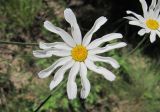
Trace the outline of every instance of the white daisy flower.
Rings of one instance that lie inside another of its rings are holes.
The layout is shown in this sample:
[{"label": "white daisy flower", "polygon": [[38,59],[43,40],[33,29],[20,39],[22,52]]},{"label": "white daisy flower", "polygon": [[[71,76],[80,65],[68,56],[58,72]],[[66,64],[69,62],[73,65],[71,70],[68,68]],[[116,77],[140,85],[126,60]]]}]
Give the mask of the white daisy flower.
[{"label": "white daisy flower", "polygon": [[93,35],[107,20],[105,17],[101,17],[97,19],[90,31],[85,35],[83,39],[82,38],[81,32],[77,23],[76,17],[75,16],[71,9],[66,9],[64,12],[64,16],[66,20],[71,26],[71,30],[72,36],[62,29],[53,25],[51,22],[47,21],[44,22],[44,27],[48,30],[59,35],[60,35],[64,42],[47,43],[39,42],[39,47],[43,50],[39,50],[33,51],[34,56],[40,58],[46,58],[54,56],[59,56],[60,58],[49,67],[39,72],[38,75],[41,78],[45,78],[49,76],[52,72],[59,68],[56,72],[53,79],[50,84],[50,90],[54,89],[59,83],[63,80],[65,72],[70,69],[69,76],[68,75],[67,89],[68,99],[72,99],[76,98],[77,94],[77,86],[75,80],[78,73],[80,74],[82,86],[81,93],[81,98],[86,98],[88,95],[90,91],[90,83],[87,77],[87,68],[103,76],[108,80],[111,81],[115,80],[115,75],[104,67],[99,67],[93,63],[98,61],[108,63],[115,68],[118,68],[119,66],[118,62],[114,59],[110,57],[107,57],[99,56],[99,54],[115,49],[120,48],[126,46],[126,43],[122,42],[121,42],[114,44],[109,44],[104,47],[100,47],[101,44],[115,39],[122,38],[122,35],[118,33],[113,33],[103,36],[102,38],[96,39],[92,42],[91,43],[91,39]]},{"label": "white daisy flower", "polygon": [[156,38],[156,36],[157,34],[160,38],[160,13],[159,15],[160,9],[160,0],[156,1],[158,0],[152,0],[152,2],[150,6],[151,7],[148,7],[146,1],[144,0],[139,0],[142,6],[143,12],[143,16],[142,16],[131,11],[127,11],[126,10],[127,14],[131,14],[135,17],[129,16],[124,18],[130,19],[129,24],[138,26],[142,28],[143,29],[139,30],[138,34],[141,36],[142,36],[147,33],[150,33],[150,41],[151,43],[155,42]]}]

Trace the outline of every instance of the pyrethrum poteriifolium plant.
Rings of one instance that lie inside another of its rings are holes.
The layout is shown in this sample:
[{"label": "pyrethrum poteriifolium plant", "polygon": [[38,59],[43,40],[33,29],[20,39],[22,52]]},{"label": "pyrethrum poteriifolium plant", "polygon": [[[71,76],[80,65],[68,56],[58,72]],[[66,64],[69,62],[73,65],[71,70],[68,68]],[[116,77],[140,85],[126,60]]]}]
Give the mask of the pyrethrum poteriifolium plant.
[{"label": "pyrethrum poteriifolium plant", "polygon": [[135,17],[129,16],[124,18],[130,19],[129,24],[141,27],[142,29],[137,33],[141,36],[142,36],[147,33],[150,33],[150,42],[152,43],[156,41],[156,36],[157,34],[160,38],[160,13],[159,15],[160,9],[160,0],[152,0],[152,2],[150,6],[151,7],[148,7],[146,1],[144,0],[139,0],[142,6],[143,12],[143,16],[142,16],[131,11],[127,11],[127,14],[131,14]]},{"label": "pyrethrum poteriifolium plant", "polygon": [[121,38],[122,38],[122,35],[118,33],[114,33],[108,34],[91,42],[91,39],[93,35],[101,26],[107,22],[107,21],[106,17],[101,17],[96,20],[93,26],[84,37],[82,40],[82,37],[81,32],[79,27],[75,16],[71,9],[66,9],[64,12],[64,16],[66,20],[71,26],[71,32],[72,36],[62,29],[53,25],[51,22],[47,21],[44,22],[44,27],[48,30],[59,35],[60,35],[64,42],[47,43],[41,42],[39,43],[39,47],[43,50],[39,50],[33,51],[34,56],[40,58],[45,58],[52,57],[53,55],[61,57],[49,67],[46,69],[39,72],[38,75],[41,78],[45,78],[49,76],[53,71],[59,67],[60,67],[55,74],[53,79],[50,84],[50,90],[54,89],[59,83],[63,80],[65,72],[71,68],[70,72],[69,73],[67,84],[67,89],[68,99],[72,99],[76,98],[77,94],[77,85],[75,81],[76,77],[76,76],[79,72],[81,79],[82,86],[81,93],[81,98],[86,98],[88,95],[90,91],[90,83],[87,77],[87,68],[90,70],[102,75],[108,80],[111,81],[115,80],[115,75],[111,72],[105,68],[97,66],[94,62],[100,61],[101,62],[109,63],[111,65],[115,68],[119,68],[119,66],[118,62],[114,59],[110,57],[105,57],[99,56],[99,54],[110,51],[110,50],[123,47],[126,46],[126,42],[122,42],[111,44],[109,44],[104,47],[101,47],[102,43],[116,39]]}]

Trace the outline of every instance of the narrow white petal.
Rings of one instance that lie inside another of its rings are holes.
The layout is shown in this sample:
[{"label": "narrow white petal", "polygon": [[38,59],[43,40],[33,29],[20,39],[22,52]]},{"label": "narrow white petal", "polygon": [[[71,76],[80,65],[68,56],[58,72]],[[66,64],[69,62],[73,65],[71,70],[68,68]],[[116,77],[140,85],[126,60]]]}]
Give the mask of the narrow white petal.
[{"label": "narrow white petal", "polygon": [[138,21],[129,21],[129,24],[132,25],[138,26],[144,28],[145,28],[145,25],[141,23]]},{"label": "narrow white petal", "polygon": [[153,19],[158,17],[154,15],[156,15],[156,12],[152,9],[150,9],[147,14],[147,18],[146,16],[147,19],[152,18]]},{"label": "narrow white petal", "polygon": [[155,9],[156,4],[157,0],[152,0],[152,2],[149,8],[151,11],[151,9]]},{"label": "narrow white petal", "polygon": [[49,67],[39,72],[38,75],[40,78],[45,78],[49,76],[54,70],[63,65],[72,60],[72,58],[70,57],[64,57],[66,58],[61,58],[59,59],[55,62]]},{"label": "narrow white petal", "polygon": [[54,51],[53,54],[53,55],[61,57],[68,56],[72,55],[70,54],[72,53],[68,50],[63,50],[59,49],[61,50],[58,49]]},{"label": "narrow white petal", "polygon": [[71,9],[67,8],[64,12],[64,16],[66,20],[71,26],[71,31],[73,38],[77,44],[81,44],[82,38],[81,32],[78,23],[77,25],[77,21],[75,15]]},{"label": "narrow white petal", "polygon": [[155,17],[158,17],[160,12],[160,0],[158,0],[158,4],[157,2],[154,12],[155,12]]},{"label": "narrow white petal", "polygon": [[50,86],[50,90],[54,89],[63,79],[65,72],[73,66],[75,62],[74,60],[68,62],[60,68],[55,74],[53,80],[51,82],[49,88]]},{"label": "narrow white petal", "polygon": [[33,51],[33,55],[36,57],[41,58],[46,58],[51,57],[53,53],[51,52],[54,50],[50,49],[45,49],[47,50],[37,50]]},{"label": "narrow white petal", "polygon": [[120,43],[113,44],[109,44],[104,47],[100,48],[96,48],[88,51],[88,52],[90,55],[95,54],[99,54],[110,51],[111,50],[124,47],[127,45],[125,42],[118,42]]},{"label": "narrow white petal", "polygon": [[142,36],[146,33],[146,29],[142,29],[138,31],[138,33],[141,37]]},{"label": "narrow white petal", "polygon": [[96,62],[98,61],[107,63],[111,65],[112,65],[112,67],[116,69],[120,67],[119,63],[114,59],[110,57],[104,57],[96,55],[89,55],[88,57],[91,61]]},{"label": "narrow white petal", "polygon": [[150,18],[154,18],[152,17],[156,18],[158,17],[154,17],[155,15],[155,13],[153,9],[152,9],[148,11],[150,12],[147,14],[149,17]]},{"label": "narrow white petal", "polygon": [[68,97],[69,99],[73,99],[76,98],[77,94],[77,85],[75,81],[76,77],[77,73],[78,74],[80,67],[80,63],[78,62],[76,62],[71,69],[69,73],[69,75],[67,85],[67,91]]},{"label": "narrow white petal", "polygon": [[160,31],[156,31],[156,33],[160,39]]},{"label": "narrow white petal", "polygon": [[139,0],[142,6],[144,17],[148,16],[147,15],[148,8],[147,4],[145,0]]},{"label": "narrow white petal", "polygon": [[67,32],[60,28],[55,26],[50,22],[49,21],[45,21],[44,23],[44,27],[48,30],[61,36],[61,37],[64,41],[65,42],[70,46],[73,47],[76,45],[73,39],[72,38]]},{"label": "narrow white petal", "polygon": [[154,12],[154,16],[152,17],[158,18],[160,13],[160,6],[159,9],[155,11]]},{"label": "narrow white petal", "polygon": [[150,38],[150,42],[153,43],[156,41],[156,32],[155,31],[151,31]]},{"label": "narrow white petal", "polygon": [[90,83],[87,77],[87,69],[86,65],[82,62],[81,61],[80,68],[80,74],[82,87],[81,92],[81,98],[85,99],[89,94],[90,90]]},{"label": "narrow white petal", "polygon": [[[159,17],[158,16],[157,20],[160,21],[160,14]],[[160,31],[160,28],[159,29]]]},{"label": "narrow white petal", "polygon": [[157,5],[156,3],[155,11],[160,10],[160,0],[158,0]]},{"label": "narrow white petal", "polygon": [[140,15],[128,10],[127,12],[126,10],[127,14],[132,14],[133,15],[138,19],[143,22],[145,19]]},{"label": "narrow white petal", "polygon": [[93,62],[88,59],[87,60],[86,58],[85,63],[87,67],[88,68],[92,71],[93,71],[104,76],[104,78],[105,78],[110,81],[114,81],[116,77],[115,76],[113,73],[106,69],[105,68],[96,66]]},{"label": "narrow white petal", "polygon": [[98,18],[95,22],[93,26],[89,32],[87,32],[87,33],[84,37],[82,44],[85,46],[87,46],[90,42],[93,35],[99,28],[107,22],[107,21],[106,17],[105,17],[101,16],[103,17]]},{"label": "narrow white petal", "polygon": [[65,43],[64,42],[60,42],[48,43],[41,42],[40,41],[39,46],[41,49],[45,49],[54,48],[67,50],[71,50],[72,48]]},{"label": "narrow white petal", "polygon": [[70,54],[72,53],[68,50],[64,50],[60,49],[49,48],[51,49],[39,50],[33,51],[33,55],[36,57],[40,58],[44,58],[51,57],[53,55],[61,57],[68,56],[72,55]]},{"label": "narrow white petal", "polygon": [[133,21],[138,21],[138,19],[134,17],[130,16],[128,16],[123,18]]},{"label": "narrow white petal", "polygon": [[110,41],[116,39],[124,37],[121,35],[123,34],[117,33],[113,33],[106,35],[100,38],[95,40],[88,45],[87,48],[88,49],[93,49],[101,45],[102,43]]}]

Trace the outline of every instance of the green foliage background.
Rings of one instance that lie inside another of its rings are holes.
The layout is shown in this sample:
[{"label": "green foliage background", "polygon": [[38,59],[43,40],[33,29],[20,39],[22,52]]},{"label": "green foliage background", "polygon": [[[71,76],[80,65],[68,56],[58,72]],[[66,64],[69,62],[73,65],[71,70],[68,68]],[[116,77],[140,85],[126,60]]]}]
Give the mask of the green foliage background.
[{"label": "green foliage background", "polygon": [[[54,92],[52,97],[50,98],[48,102],[44,104],[40,111],[43,112],[86,112],[84,111],[93,112],[160,112],[160,69],[159,71],[160,62],[156,59],[152,58],[148,56],[143,53],[144,47],[139,48],[131,55],[127,55],[133,48],[132,44],[128,44],[127,47],[119,50],[115,50],[103,55],[113,57],[120,63],[121,67],[119,70],[113,70],[110,66],[103,63],[98,63],[96,64],[104,66],[115,73],[117,77],[115,81],[113,82],[106,81],[104,78],[99,75],[92,72],[88,72],[88,77],[91,83],[91,90],[90,94],[86,100],[83,100],[78,97],[78,98],[72,101],[68,100],[66,92],[66,83],[61,86],[58,90]],[[53,77],[51,76],[46,79],[39,79],[37,75],[38,71],[44,69],[52,64],[56,59],[55,57],[46,59],[37,59],[32,56],[32,51],[39,48],[35,46],[28,46],[8,45],[0,44],[0,112],[31,112],[51,93],[48,86]],[[63,15],[63,11],[68,5],[65,0],[21,0],[0,0],[0,40],[10,41],[14,41],[30,43],[36,43],[40,41],[52,42],[57,41],[61,41],[60,37],[54,34],[47,31],[43,28],[43,21],[47,19],[53,22],[54,24],[67,30],[68,26],[64,21]],[[78,92],[79,93],[81,86],[79,75],[76,80],[79,89]],[[81,32],[85,32],[90,28],[83,27],[81,24],[82,20],[78,20],[83,28]],[[102,36],[109,32],[102,28],[104,33],[101,33],[101,37]],[[94,37],[99,37],[99,35],[95,33]],[[67,78],[68,74],[67,72],[65,78]],[[136,34],[135,38],[138,38]]]}]

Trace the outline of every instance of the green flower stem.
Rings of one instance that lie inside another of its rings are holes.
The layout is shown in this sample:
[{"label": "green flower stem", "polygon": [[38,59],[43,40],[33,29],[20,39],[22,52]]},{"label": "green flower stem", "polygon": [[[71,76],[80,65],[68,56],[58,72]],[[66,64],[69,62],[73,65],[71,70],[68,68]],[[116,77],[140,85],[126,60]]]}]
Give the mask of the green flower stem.
[{"label": "green flower stem", "polygon": [[52,94],[49,94],[45,99],[44,101],[40,103],[40,104],[34,111],[34,112],[38,112],[43,105],[51,98]]},{"label": "green flower stem", "polygon": [[67,78],[64,82],[63,80],[63,84],[62,82],[57,88],[52,91],[51,92],[40,104],[34,111],[34,112],[38,112],[45,103],[52,97],[53,93],[55,93],[65,82],[66,84]]},{"label": "green flower stem", "polygon": [[144,42],[148,36],[149,35],[145,35],[144,37],[133,50],[126,55],[128,56],[135,52]]},{"label": "green flower stem", "polygon": [[38,43],[28,43],[16,42],[3,41],[0,41],[0,44],[6,44],[19,45],[27,45],[34,46],[38,46]]}]

